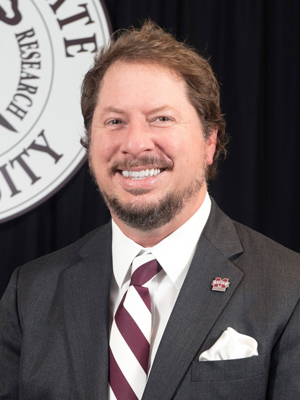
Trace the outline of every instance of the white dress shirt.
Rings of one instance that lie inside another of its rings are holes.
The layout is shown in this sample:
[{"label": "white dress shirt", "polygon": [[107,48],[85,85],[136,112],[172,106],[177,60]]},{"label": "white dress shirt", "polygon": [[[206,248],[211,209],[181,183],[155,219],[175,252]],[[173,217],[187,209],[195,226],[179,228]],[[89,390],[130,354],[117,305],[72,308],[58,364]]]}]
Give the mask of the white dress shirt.
[{"label": "white dress shirt", "polygon": [[112,220],[112,244],[113,276],[111,288],[110,309],[111,322],[122,298],[129,286],[131,275],[131,265],[134,258],[141,252],[149,249],[163,269],[149,284],[149,290],[151,298],[152,316],[152,331],[149,367],[151,367],[161,339],[167,323],[189,268],[196,249],[197,243],[209,216],[211,205],[211,201],[208,194],[206,194],[205,200],[197,212],[185,223],[175,231],[152,248],[144,248],[123,234],[123,233]]}]

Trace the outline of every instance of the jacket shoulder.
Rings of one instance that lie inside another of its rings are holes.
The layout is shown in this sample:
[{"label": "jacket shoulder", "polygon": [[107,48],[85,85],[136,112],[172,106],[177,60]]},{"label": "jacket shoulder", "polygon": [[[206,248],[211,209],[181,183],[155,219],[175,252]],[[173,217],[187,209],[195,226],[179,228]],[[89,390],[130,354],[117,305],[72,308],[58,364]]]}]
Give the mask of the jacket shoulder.
[{"label": "jacket shoulder", "polygon": [[285,265],[290,264],[294,266],[299,270],[300,266],[300,254],[292,250],[287,248],[264,235],[238,222],[234,221],[233,222],[236,230],[241,242],[242,246],[244,250],[244,256],[249,257],[254,261],[260,261],[260,263],[264,261],[272,262],[276,264],[284,262]]},{"label": "jacket shoulder", "polygon": [[111,236],[111,225],[112,224],[108,223],[88,233],[79,239],[75,242],[65,247],[31,261],[18,268],[20,271],[20,273],[41,272],[44,270],[47,271],[51,267],[52,273],[54,269],[61,270],[69,267],[80,260],[80,255],[81,251],[85,251],[86,248],[92,250],[96,246],[100,246],[103,239]]},{"label": "jacket shoulder", "polygon": [[94,252],[101,252],[107,245],[107,243],[111,243],[111,224],[109,223],[90,232],[75,242],[61,249],[49,254],[36,259],[16,269],[13,274],[11,280],[10,285],[13,284],[21,296],[38,291],[42,288],[46,288],[50,291],[56,287],[58,282],[64,271],[80,262],[84,256]]},{"label": "jacket shoulder", "polygon": [[64,277],[66,270],[79,266],[85,269],[86,265],[82,260],[86,257],[97,257],[100,252],[107,252],[108,247],[111,242],[111,225],[110,223],[88,233],[77,241],[70,245],[54,252],[34,260],[16,269],[13,274],[2,300],[7,303],[13,304],[16,300],[16,305],[21,321],[26,320],[25,315],[37,313],[46,313],[55,299],[63,294],[64,288]]}]

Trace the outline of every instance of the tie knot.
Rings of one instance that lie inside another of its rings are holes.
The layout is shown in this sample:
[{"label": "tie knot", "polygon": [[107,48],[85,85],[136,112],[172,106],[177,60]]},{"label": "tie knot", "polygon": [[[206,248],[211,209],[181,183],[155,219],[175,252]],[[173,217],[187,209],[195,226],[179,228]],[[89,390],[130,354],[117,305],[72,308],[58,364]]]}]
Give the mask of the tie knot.
[{"label": "tie knot", "polygon": [[136,268],[132,274],[131,279],[130,285],[139,286],[143,286],[155,276],[162,268],[155,258],[154,260],[154,256],[150,253],[140,256],[136,257],[133,263],[133,267],[137,265],[134,264],[142,262],[142,264]]}]

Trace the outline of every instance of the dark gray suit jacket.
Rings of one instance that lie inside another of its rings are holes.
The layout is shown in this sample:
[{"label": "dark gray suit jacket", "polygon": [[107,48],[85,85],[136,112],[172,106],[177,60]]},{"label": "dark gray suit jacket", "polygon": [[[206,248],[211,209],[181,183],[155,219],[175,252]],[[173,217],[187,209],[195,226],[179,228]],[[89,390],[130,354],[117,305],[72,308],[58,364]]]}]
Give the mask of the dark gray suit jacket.
[{"label": "dark gray suit jacket", "polygon": [[[300,256],[257,233],[231,220],[213,203],[212,211],[199,242],[193,261],[161,341],[142,400],[197,400],[249,400],[271,399],[294,400],[300,398]],[[107,399],[108,379],[109,298],[112,270],[111,247],[111,228],[110,224],[89,234],[71,246],[37,260],[15,271],[0,306],[0,399],[41,400],[103,400]],[[228,326],[257,340],[259,356],[234,360],[198,362],[199,354],[211,347]],[[211,291],[211,281],[217,277],[228,278],[231,284],[226,292]]]}]

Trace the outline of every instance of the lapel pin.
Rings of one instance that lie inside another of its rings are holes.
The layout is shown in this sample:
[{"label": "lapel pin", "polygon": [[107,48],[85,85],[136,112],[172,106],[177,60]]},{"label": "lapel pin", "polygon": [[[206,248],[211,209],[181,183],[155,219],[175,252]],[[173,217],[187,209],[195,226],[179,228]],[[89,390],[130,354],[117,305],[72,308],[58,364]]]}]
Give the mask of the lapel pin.
[{"label": "lapel pin", "polygon": [[230,283],[228,278],[225,278],[221,279],[220,277],[216,277],[215,280],[212,281],[212,290],[214,291],[218,291],[225,292],[227,288],[229,288]]}]

